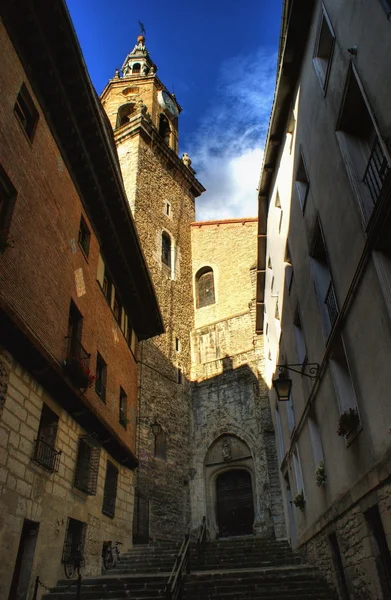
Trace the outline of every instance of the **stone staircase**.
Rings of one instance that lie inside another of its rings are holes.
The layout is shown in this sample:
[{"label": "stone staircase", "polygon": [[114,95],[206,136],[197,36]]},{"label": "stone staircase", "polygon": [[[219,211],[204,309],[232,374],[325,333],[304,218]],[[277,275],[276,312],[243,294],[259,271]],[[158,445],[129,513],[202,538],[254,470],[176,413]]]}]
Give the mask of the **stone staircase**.
[{"label": "stone staircase", "polygon": [[[212,600],[284,600],[293,599],[332,600],[336,598],[323,580],[315,568],[302,564],[299,556],[293,552],[286,541],[266,540],[250,537],[235,538],[205,543],[202,554],[198,555],[195,545],[191,546],[190,557],[191,573],[187,576],[182,600]],[[155,544],[135,546],[130,552],[123,553],[117,567],[96,578],[83,578],[82,587],[82,600],[121,600],[125,598],[136,600],[151,600],[165,597],[164,589],[179,549],[177,544],[160,542]],[[73,600],[76,596],[76,580],[61,580],[49,595],[44,596],[45,600]]]},{"label": "stone staircase", "polygon": [[330,589],[317,570],[310,566],[302,564],[300,556],[294,552],[286,541],[260,539],[249,537],[225,539],[214,542],[206,542],[202,554],[198,555],[194,547],[191,551],[191,574],[186,578],[184,600],[270,600],[307,599],[318,600],[322,599],[333,600],[337,598]]}]

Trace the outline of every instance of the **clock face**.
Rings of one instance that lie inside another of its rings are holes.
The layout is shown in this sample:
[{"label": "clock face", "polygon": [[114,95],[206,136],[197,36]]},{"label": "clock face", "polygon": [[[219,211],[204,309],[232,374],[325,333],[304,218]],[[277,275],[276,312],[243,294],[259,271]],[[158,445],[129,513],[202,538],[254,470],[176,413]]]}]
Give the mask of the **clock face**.
[{"label": "clock face", "polygon": [[165,90],[164,90],[160,92],[159,104],[169,112],[172,116],[177,117],[179,113],[176,103],[174,102],[169,93]]}]

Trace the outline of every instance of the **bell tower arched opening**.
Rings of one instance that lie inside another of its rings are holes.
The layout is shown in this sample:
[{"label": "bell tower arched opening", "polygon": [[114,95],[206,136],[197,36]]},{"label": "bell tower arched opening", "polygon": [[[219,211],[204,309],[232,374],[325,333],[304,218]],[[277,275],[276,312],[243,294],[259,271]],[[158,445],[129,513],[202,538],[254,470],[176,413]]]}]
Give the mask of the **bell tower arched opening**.
[{"label": "bell tower arched opening", "polygon": [[159,133],[166,143],[167,143],[168,146],[170,142],[170,134],[171,132],[169,122],[167,118],[164,114],[161,114],[159,120]]},{"label": "bell tower arched opening", "polygon": [[117,115],[116,128],[120,127],[128,123],[132,114],[134,113],[134,109],[135,107],[133,103],[127,103],[119,107]]}]

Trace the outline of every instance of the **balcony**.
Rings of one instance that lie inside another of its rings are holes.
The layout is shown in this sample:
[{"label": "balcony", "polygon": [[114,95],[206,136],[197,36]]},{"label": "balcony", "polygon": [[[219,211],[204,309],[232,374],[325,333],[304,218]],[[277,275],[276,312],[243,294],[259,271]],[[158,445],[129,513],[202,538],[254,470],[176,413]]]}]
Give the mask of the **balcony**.
[{"label": "balcony", "polygon": [[65,338],[69,340],[68,354],[64,364],[64,368],[74,385],[79,388],[84,390],[91,386],[94,380],[89,368],[90,356],[83,347],[78,339],[74,338]]},{"label": "balcony", "polygon": [[373,204],[375,205],[379,199],[383,186],[385,180],[390,171],[390,166],[378,137],[376,137],[367,165],[363,179],[364,182],[367,186],[370,193]]},{"label": "balcony", "polygon": [[60,459],[61,451],[57,450],[48,443],[46,442],[44,438],[39,438],[35,440],[34,452],[32,460],[47,470],[51,472],[58,472],[59,468]]}]

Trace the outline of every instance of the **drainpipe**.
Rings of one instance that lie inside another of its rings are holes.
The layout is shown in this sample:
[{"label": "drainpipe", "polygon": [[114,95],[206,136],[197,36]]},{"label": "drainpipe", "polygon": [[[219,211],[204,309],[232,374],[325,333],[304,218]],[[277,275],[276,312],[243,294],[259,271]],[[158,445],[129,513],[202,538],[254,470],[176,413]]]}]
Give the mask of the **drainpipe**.
[{"label": "drainpipe", "polygon": [[391,0],[380,0],[380,2],[387,17],[388,21],[390,21],[391,23]]}]

